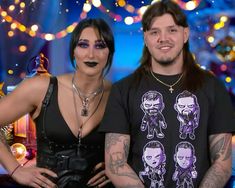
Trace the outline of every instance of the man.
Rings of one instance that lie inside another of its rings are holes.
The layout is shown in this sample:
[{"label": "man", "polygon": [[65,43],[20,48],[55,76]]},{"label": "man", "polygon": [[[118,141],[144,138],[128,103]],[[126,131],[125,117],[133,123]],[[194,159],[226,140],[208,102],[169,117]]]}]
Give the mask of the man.
[{"label": "man", "polygon": [[[173,188],[178,187],[222,188],[230,178],[232,161],[231,154],[231,142],[232,134],[235,130],[235,124],[232,105],[228,94],[223,84],[210,73],[199,68],[189,50],[189,28],[183,11],[172,1],[161,1],[149,6],[143,16],[142,23],[145,43],[140,67],[131,75],[119,81],[113,85],[100,131],[106,132],[105,151],[106,172],[116,187],[136,188],[143,187],[158,187]],[[144,149],[150,142],[157,142],[164,154],[164,163],[158,166],[159,160],[155,159],[151,166],[146,167],[146,161],[159,156],[151,154],[152,150],[146,154]],[[181,158],[186,158],[191,157],[181,164],[185,169],[179,166]],[[184,145],[185,147],[178,147]]]}]

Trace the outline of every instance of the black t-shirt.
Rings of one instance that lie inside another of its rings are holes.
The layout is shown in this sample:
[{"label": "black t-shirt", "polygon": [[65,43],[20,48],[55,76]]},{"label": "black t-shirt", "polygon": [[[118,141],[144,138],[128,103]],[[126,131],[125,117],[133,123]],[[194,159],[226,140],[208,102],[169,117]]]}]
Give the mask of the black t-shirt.
[{"label": "black t-shirt", "polygon": [[[233,110],[229,96],[223,84],[216,78],[208,75],[202,88],[194,93],[179,88],[180,82],[172,88],[175,90],[171,93],[168,87],[157,81],[149,73],[142,77],[137,85],[134,84],[134,75],[131,75],[119,81],[113,85],[104,116],[99,131],[104,132],[126,134],[130,135],[131,139],[128,162],[129,164],[144,183],[145,187],[150,187],[151,184],[157,187],[163,186],[167,187],[188,186],[198,187],[203,177],[210,166],[209,147],[208,137],[212,134],[232,132],[235,132]],[[166,76],[160,75],[156,75],[158,78],[166,83],[173,83],[178,79],[180,75]]]}]

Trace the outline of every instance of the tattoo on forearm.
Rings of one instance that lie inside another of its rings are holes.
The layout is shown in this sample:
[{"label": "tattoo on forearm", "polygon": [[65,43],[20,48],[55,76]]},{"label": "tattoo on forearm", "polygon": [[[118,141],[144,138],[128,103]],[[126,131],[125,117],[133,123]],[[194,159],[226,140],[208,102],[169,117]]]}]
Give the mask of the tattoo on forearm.
[{"label": "tattoo on forearm", "polygon": [[123,153],[118,152],[116,153],[112,153],[114,154],[110,155],[110,160],[108,161],[110,161],[109,165],[110,169],[113,174],[117,174],[119,173],[119,169],[123,169],[125,165],[126,162],[125,157]]},{"label": "tattoo on forearm", "polygon": [[108,153],[109,152],[112,146],[116,144],[116,143],[121,141],[120,137],[122,137],[118,134],[116,134],[108,133],[107,135],[106,133],[105,140],[105,149]]},{"label": "tattoo on forearm", "polygon": [[224,186],[228,180],[230,176],[230,171],[227,170],[222,168],[222,167],[217,164],[215,165],[213,165],[209,170],[201,183],[200,188],[220,188],[224,187]]},{"label": "tattoo on forearm", "polygon": [[[109,164],[108,164],[110,171],[114,174],[118,176],[126,176],[133,179],[138,180],[139,180],[135,173],[130,169],[129,168],[126,164],[127,164],[126,162],[126,158],[124,153],[118,152],[116,153],[114,153],[111,155],[110,156]],[[126,170],[127,169],[129,170]],[[132,171],[129,171],[130,170]]]},{"label": "tattoo on forearm", "polygon": [[220,159],[223,161],[224,161],[230,158],[231,156],[232,149],[231,148],[231,137],[230,135],[226,135],[220,138],[221,139],[216,139],[216,136],[212,136],[211,139],[211,150],[210,148],[211,154],[211,158],[213,162],[221,157],[224,157]]},{"label": "tattoo on forearm", "polygon": [[126,140],[124,140],[124,147],[125,157],[127,160],[129,153],[129,142]]},{"label": "tattoo on forearm", "polygon": [[8,151],[12,152],[11,151],[11,150],[6,140],[5,135],[2,130],[1,128],[0,130],[0,143],[1,143],[7,147]]}]

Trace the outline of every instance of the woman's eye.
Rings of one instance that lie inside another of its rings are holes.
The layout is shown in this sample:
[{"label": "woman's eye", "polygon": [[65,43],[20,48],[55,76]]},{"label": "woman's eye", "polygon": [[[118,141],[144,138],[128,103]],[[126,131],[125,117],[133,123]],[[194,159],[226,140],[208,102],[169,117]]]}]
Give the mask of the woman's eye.
[{"label": "woman's eye", "polygon": [[81,47],[82,48],[86,48],[90,45],[84,42],[78,42],[77,46]]},{"label": "woman's eye", "polygon": [[106,42],[99,42],[95,44],[95,48],[98,49],[103,49],[107,47],[105,43]]}]

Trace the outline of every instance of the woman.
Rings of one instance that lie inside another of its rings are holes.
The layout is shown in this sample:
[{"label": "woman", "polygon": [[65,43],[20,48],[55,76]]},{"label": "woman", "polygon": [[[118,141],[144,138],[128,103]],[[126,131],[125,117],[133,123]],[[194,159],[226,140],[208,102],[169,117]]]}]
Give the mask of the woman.
[{"label": "woman", "polygon": [[104,77],[111,67],[114,50],[114,38],[111,30],[104,20],[100,19],[84,19],[76,27],[73,32],[70,44],[70,58],[75,68],[75,72],[70,74],[65,74],[57,77],[37,76],[24,81],[11,93],[5,98],[0,100],[0,125],[5,125],[12,122],[26,113],[30,113],[36,124],[37,134],[37,167],[21,167],[14,157],[9,151],[4,143],[0,141],[0,151],[1,149],[0,161],[15,181],[21,184],[33,187],[82,187],[99,186],[97,187],[109,186],[110,180],[106,179],[104,171],[103,154],[104,137],[97,132],[97,128],[102,118],[111,86],[111,85]]}]

